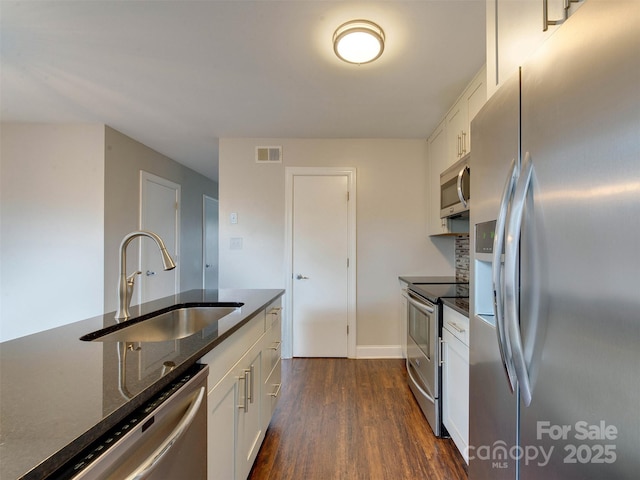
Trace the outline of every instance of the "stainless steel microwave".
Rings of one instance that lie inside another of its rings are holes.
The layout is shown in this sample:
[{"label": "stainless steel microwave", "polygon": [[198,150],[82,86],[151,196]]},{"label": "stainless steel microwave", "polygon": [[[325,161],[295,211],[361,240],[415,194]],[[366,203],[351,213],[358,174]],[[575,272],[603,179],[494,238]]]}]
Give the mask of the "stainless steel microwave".
[{"label": "stainless steel microwave", "polygon": [[440,212],[441,218],[468,216],[470,200],[470,155],[469,153],[453,165],[443,172],[440,176]]}]

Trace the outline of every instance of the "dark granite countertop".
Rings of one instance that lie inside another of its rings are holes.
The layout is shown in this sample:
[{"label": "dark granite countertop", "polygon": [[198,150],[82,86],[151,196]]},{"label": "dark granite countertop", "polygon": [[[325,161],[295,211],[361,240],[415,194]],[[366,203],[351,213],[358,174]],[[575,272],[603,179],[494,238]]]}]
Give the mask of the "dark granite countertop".
[{"label": "dark granite countertop", "polygon": [[[398,276],[399,280],[403,281],[409,284],[420,285],[428,285],[449,284],[453,283],[457,284],[468,285],[468,282],[457,280],[455,276]],[[462,314],[468,317],[469,315],[469,300],[467,295],[466,298],[451,298],[444,296],[441,299],[443,304],[448,306]]]},{"label": "dark granite countertop", "polygon": [[398,276],[399,280],[403,281],[410,284],[434,284],[457,283],[469,283],[456,280],[456,276]]},{"label": "dark granite countertop", "polygon": [[443,298],[442,300],[443,304],[455,310],[464,316],[469,317],[469,298]]},{"label": "dark granite countertop", "polygon": [[[140,344],[140,350],[128,352],[125,386],[119,379],[120,366],[117,342],[86,342],[78,339],[83,335],[115,324],[114,312],[9,341],[0,344],[0,477],[4,480],[45,478],[106,431],[175,380],[206,353],[222,342],[251,318],[285,291],[276,289],[253,290],[193,290],[131,308],[131,315],[135,317],[178,305],[194,305],[221,302],[242,302],[243,306],[220,321],[198,333],[179,340]],[[172,361],[176,368],[163,375],[163,362]]]}]

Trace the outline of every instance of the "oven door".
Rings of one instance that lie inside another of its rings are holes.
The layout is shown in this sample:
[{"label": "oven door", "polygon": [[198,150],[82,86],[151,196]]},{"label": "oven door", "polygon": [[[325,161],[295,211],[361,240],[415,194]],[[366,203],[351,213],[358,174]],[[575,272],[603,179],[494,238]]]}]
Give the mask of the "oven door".
[{"label": "oven door", "polygon": [[436,435],[440,435],[438,418],[439,410],[439,386],[438,321],[439,309],[437,305],[417,296],[412,292],[408,290],[407,329],[407,368],[412,389]]},{"label": "oven door", "polygon": [[437,322],[438,306],[408,290],[408,317],[407,322],[408,334],[414,341],[430,362],[435,361],[437,340]]}]

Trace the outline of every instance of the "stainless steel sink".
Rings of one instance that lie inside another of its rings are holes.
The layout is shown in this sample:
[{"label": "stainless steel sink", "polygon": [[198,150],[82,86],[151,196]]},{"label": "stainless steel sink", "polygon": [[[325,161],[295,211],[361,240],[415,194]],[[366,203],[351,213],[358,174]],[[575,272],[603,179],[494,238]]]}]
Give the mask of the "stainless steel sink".
[{"label": "stainless steel sink", "polygon": [[83,336],[81,340],[90,341],[113,342],[160,342],[179,339],[192,335],[216,323],[221,319],[235,312],[243,304],[238,304],[234,306],[209,306],[187,307],[180,308],[159,314],[143,320],[137,321],[135,319],[119,324],[116,329],[108,328]]}]

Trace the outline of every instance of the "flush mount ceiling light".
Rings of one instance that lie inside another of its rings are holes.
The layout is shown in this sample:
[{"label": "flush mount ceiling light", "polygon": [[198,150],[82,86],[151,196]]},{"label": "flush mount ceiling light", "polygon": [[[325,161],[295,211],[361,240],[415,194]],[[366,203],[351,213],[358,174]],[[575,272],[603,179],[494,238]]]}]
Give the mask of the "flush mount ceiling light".
[{"label": "flush mount ceiling light", "polygon": [[334,53],[341,59],[346,62],[356,64],[363,64],[371,62],[379,58],[384,49],[385,36],[383,31],[380,26],[367,20],[353,20],[340,25],[335,32],[333,37]]}]

